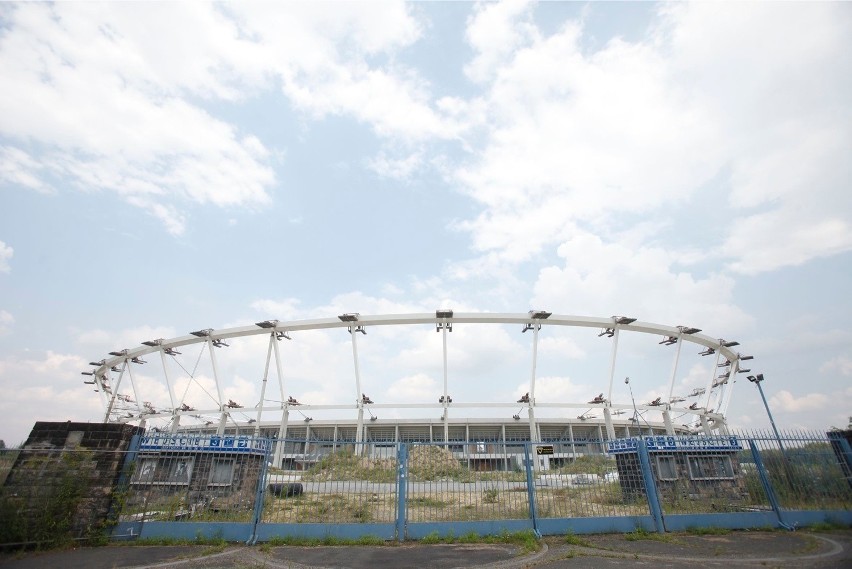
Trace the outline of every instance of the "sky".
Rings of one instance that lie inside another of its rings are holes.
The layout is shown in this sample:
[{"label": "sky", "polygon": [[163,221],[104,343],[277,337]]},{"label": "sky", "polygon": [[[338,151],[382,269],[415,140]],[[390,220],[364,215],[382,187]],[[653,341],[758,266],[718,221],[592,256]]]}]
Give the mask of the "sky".
[{"label": "sky", "polygon": [[[35,420],[102,420],[103,401],[79,375],[108,352],[205,328],[226,328],[261,321],[333,317],[341,313],[522,312],[533,309],[583,316],[628,315],[647,322],[698,327],[711,336],[737,340],[753,360],[777,424],[784,430],[846,427],[852,412],[852,97],[852,5],[845,3],[354,3],[61,3],[0,3],[0,438],[12,445],[25,439]],[[529,389],[531,338],[514,327],[457,326],[448,342],[449,389],[455,401],[512,401]],[[414,327],[370,330],[359,341],[363,389],[377,402],[432,401],[442,390],[441,334]],[[611,343],[589,330],[542,329],[536,389],[540,401],[585,401],[605,389]],[[313,404],[354,400],[350,336],[338,331],[302,333],[282,345],[287,392]],[[649,401],[668,384],[674,352],[653,335],[624,334],[615,375],[630,375],[637,402]],[[266,345],[259,337],[219,351],[225,395],[250,408],[258,402]],[[733,428],[762,429],[770,425],[757,389],[740,375],[734,385],[727,421]],[[174,369],[175,386],[190,404],[203,405],[213,384],[207,360],[188,350]],[[715,362],[685,350],[675,373],[678,394],[705,384]],[[168,393],[151,365],[138,370],[139,387],[158,409],[168,403]]]}]

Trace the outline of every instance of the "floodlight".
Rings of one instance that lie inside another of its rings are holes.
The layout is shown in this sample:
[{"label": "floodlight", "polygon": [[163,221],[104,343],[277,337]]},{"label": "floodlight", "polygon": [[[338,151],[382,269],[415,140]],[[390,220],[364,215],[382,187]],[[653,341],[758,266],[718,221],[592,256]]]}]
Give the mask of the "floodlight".
[{"label": "floodlight", "polygon": [[539,310],[537,311],[532,310],[528,312],[530,316],[535,319],[547,319],[553,313],[549,312]]},{"label": "floodlight", "polygon": [[131,359],[131,362],[134,363],[139,364],[143,364],[148,363],[144,360],[143,360],[137,356]]},{"label": "floodlight", "polygon": [[711,355],[715,353],[715,349],[711,347],[707,347],[704,351],[700,352],[699,351],[699,355],[704,356]]},{"label": "floodlight", "polygon": [[735,341],[726,341],[723,339],[719,339],[720,345],[722,347],[733,347],[739,345],[739,342]]},{"label": "floodlight", "polygon": [[751,360],[754,359],[754,356],[748,355],[744,355],[738,354],[738,359],[741,361]]},{"label": "floodlight", "polygon": [[99,367],[104,365],[105,364],[105,360],[101,360],[97,362],[89,362],[89,365],[95,366]]},{"label": "floodlight", "polygon": [[452,318],[453,316],[453,310],[451,309],[439,309],[437,310],[436,311],[436,318],[441,318],[445,319]]},{"label": "floodlight", "polygon": [[612,316],[612,318],[616,324],[627,325],[633,323],[638,319],[624,316]]},{"label": "floodlight", "polygon": [[169,355],[173,356],[182,354],[178,351],[173,348],[167,347],[168,348],[164,348],[164,352]]},{"label": "floodlight", "polygon": [[359,317],[359,313],[345,313],[337,317],[343,322],[353,322],[358,321]]},{"label": "floodlight", "polygon": [[678,342],[678,338],[674,336],[668,336],[667,338],[662,341],[659,342],[659,344],[664,345],[672,345],[677,343]]},{"label": "floodlight", "polygon": [[123,356],[127,355],[128,351],[128,349],[122,349],[124,350],[108,352],[110,355],[117,356]]},{"label": "floodlight", "polygon": [[265,321],[256,323],[256,326],[267,329],[272,328],[273,328],[278,324],[278,320],[267,320]]},{"label": "floodlight", "polygon": [[153,347],[158,346],[162,344],[162,339],[157,339],[155,340],[145,341],[141,344]]},{"label": "floodlight", "polygon": [[206,329],[190,332],[190,334],[199,337],[208,337],[213,331],[212,327],[208,329]]},{"label": "floodlight", "polygon": [[681,332],[683,334],[689,335],[697,333],[701,331],[702,330],[697,328],[691,327],[679,326],[677,327]]}]

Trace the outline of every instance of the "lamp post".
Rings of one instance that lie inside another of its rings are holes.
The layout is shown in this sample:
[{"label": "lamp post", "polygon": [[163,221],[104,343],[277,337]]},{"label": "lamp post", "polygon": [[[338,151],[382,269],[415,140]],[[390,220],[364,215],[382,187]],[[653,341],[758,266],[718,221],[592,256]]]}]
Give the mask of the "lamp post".
[{"label": "lamp post", "polygon": [[764,380],[763,374],[758,374],[755,376],[747,376],[748,380],[757,386],[760,394],[776,438],[778,441],[781,452],[784,453],[782,442],[769,407],[760,383]]}]

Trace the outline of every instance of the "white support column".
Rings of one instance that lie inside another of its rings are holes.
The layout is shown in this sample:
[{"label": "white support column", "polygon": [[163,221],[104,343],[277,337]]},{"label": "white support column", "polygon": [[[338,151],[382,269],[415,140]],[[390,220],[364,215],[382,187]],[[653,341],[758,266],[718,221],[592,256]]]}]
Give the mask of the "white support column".
[{"label": "white support column", "polygon": [[124,364],[127,370],[129,378],[130,378],[131,386],[134,395],[134,399],[138,410],[141,415],[142,411],[142,405],[139,399],[132,370],[131,362],[126,359],[125,360]]},{"label": "white support column", "polygon": [[282,409],[282,417],[279,425],[278,440],[274,457],[276,466],[280,467],[282,455],[284,450],[289,418],[289,405],[288,401],[285,397],[284,380],[279,345],[273,331],[270,341],[274,352],[276,365],[276,369],[279,385]]},{"label": "white support column", "polygon": [[[274,332],[270,334],[270,338],[263,376],[259,402],[257,406],[257,412],[255,422],[254,436],[258,436],[259,435],[262,412],[264,406],[266,386],[267,387],[269,368],[273,350],[273,343],[276,343]],[[284,400],[282,398],[282,405]]]},{"label": "white support column", "polygon": [[710,378],[706,390],[706,397],[704,406],[705,410],[709,407],[712,392],[712,388],[716,375],[718,368],[718,364],[721,357],[721,352],[717,352],[717,357],[715,362],[712,368]]},{"label": "white support column", "polygon": [[162,346],[159,346],[159,351],[165,379],[169,393],[173,415],[171,425],[171,432],[176,432],[179,426],[181,416],[177,407],[175,400],[175,395],[168,371],[165,351]]},{"label": "white support column", "polygon": [[682,332],[678,336],[676,352],[672,368],[672,371],[665,401],[665,409],[662,413],[667,435],[674,435],[675,433],[671,418],[670,410],[671,408],[671,400],[673,396],[673,392],[682,345]]},{"label": "white support column", "polygon": [[572,423],[569,422],[568,427],[571,444],[572,462],[576,457],[576,448],[574,438],[573,428]]},{"label": "white support column", "polygon": [[[104,376],[99,376],[96,374],[92,376],[92,378],[94,383],[95,391],[99,392],[101,400],[105,410],[109,408],[110,398],[104,389],[104,382],[109,380]],[[104,374],[108,373],[105,370]]]},{"label": "white support column", "polygon": [[506,434],[505,423],[502,423],[501,426],[502,451],[504,469],[509,470],[508,457],[506,443]]},{"label": "white support column", "polygon": [[221,415],[219,426],[216,433],[220,435],[224,434],[227,417],[227,412],[224,405],[222,388],[219,379],[217,362],[215,354],[215,350],[212,341],[208,334],[206,341],[210,354],[214,378],[215,383],[216,383],[218,399]]},{"label": "white support column", "polygon": [[682,343],[682,336],[680,333],[678,336],[677,347],[672,369],[671,375],[666,398],[667,408],[673,396],[673,391],[679,362],[679,358],[681,353]]},{"label": "white support column", "polygon": [[607,401],[611,402],[612,397],[614,377],[618,344],[619,332],[619,327],[614,324],[613,345],[611,355],[610,367],[609,382]]},{"label": "white support column", "polygon": [[736,375],[739,371],[739,359],[737,359],[732,362],[729,378],[728,376],[728,382],[724,385],[723,400],[720,406],[716,411],[719,415],[726,416],[728,407],[729,406],[732,395],[733,386]]},{"label": "white support column", "polygon": [[669,435],[674,435],[675,433],[671,417],[670,411],[667,407],[662,413],[663,418],[665,426],[666,433]]},{"label": "white support column", "polygon": [[115,384],[112,388],[112,396],[108,405],[104,419],[104,423],[109,422],[109,417],[111,413],[115,403],[121,384],[122,379],[126,370],[128,366],[126,358],[123,362],[121,371],[120,371],[118,379]]},{"label": "white support column", "polygon": [[537,430],[534,413],[535,401],[535,386],[536,378],[537,356],[538,333],[541,325],[536,321],[532,326],[534,332],[533,336],[532,357],[531,372],[530,389],[528,406],[530,435],[530,439],[533,443],[538,441]]},{"label": "white support column", "polygon": [[349,327],[352,343],[356,388],[357,418],[356,441],[356,455],[362,455],[363,432],[364,412],[361,387],[358,355],[357,348],[357,327],[353,321]]},{"label": "white support column", "polygon": [[708,421],[706,415],[702,414],[701,416],[700,414],[700,421],[705,435],[712,435],[712,431]]},{"label": "white support column", "polygon": [[608,439],[612,440],[616,438],[613,422],[612,421],[611,410],[608,403],[606,407],[603,408],[606,430]]},{"label": "white support column", "polygon": [[448,323],[445,323],[442,329],[443,335],[443,415],[444,439],[445,443],[444,448],[448,448],[448,434],[449,430],[448,421],[448,407],[449,403],[448,386],[447,344]]}]

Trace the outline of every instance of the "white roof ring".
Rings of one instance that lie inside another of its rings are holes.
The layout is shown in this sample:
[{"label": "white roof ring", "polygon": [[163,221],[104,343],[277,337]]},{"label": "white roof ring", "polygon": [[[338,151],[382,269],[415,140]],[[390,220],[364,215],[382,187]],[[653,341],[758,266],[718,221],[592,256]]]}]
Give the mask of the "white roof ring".
[{"label": "white roof ring", "polygon": [[[532,396],[525,404],[530,410],[530,419],[532,424],[532,409],[553,407],[603,410],[610,431],[611,414],[649,410],[690,414],[724,427],[724,415],[730,402],[731,388],[726,378],[745,372],[740,363],[752,357],[742,355],[733,349],[738,343],[702,334],[698,328],[657,324],[621,316],[593,317],[553,314],[543,311],[531,311],[523,313],[456,313],[451,310],[438,310],[433,313],[366,315],[349,313],[329,318],[287,321],[269,320],[246,326],[223,329],[205,329],[171,339],[147,340],[139,347],[111,352],[109,357],[91,364],[96,368],[84,374],[92,377],[104,400],[107,421],[127,420],[113,416],[119,399],[118,387],[126,374],[136,391],[131,365],[147,355],[160,354],[165,368],[165,356],[178,348],[195,344],[208,343],[214,371],[216,375],[215,346],[221,345],[229,339],[262,335],[270,335],[270,346],[266,364],[268,374],[273,351],[279,367],[279,382],[281,378],[276,338],[288,337],[293,332],[341,328],[348,329],[352,336],[355,365],[356,393],[360,393],[356,333],[368,327],[430,324],[444,331],[444,392],[446,396],[446,331],[458,324],[516,324],[523,327],[523,331],[533,331]],[[601,402],[536,402],[534,393],[536,356],[535,346],[538,340],[538,331],[544,327],[573,327],[602,329],[599,335],[614,338],[607,396],[611,396],[619,332],[628,332],[661,336],[665,339],[658,343],[678,346],[668,396],[655,404],[631,405],[611,403],[610,397],[603,397]],[[671,392],[682,342],[705,348],[701,355],[715,354],[717,362],[724,360],[730,367],[726,375],[711,380],[706,387],[708,405],[710,392],[716,393],[715,413],[707,406],[690,406],[681,398],[673,397]],[[373,409],[392,408],[460,408],[517,407],[519,402],[453,402],[449,400],[436,403],[373,403],[369,401],[340,405],[299,405],[299,410],[320,409],[358,409],[361,414],[366,403]],[[221,387],[217,378],[218,406],[210,409],[181,409],[170,384],[171,409],[161,411],[142,407],[139,401],[137,419],[178,417],[185,415],[221,413],[223,417],[235,407],[223,399]],[[288,407],[288,402],[269,406],[263,405],[238,409],[253,412],[273,411]]]}]

